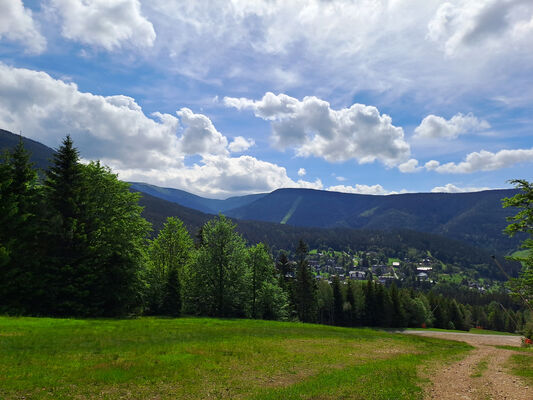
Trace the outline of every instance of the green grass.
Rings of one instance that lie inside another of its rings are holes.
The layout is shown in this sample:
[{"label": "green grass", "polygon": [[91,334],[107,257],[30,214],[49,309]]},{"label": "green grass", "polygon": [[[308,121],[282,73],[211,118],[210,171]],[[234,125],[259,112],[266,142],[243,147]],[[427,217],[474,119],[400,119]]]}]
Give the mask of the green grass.
[{"label": "green grass", "polygon": [[397,258],[388,258],[388,260],[387,265],[390,266],[394,263],[392,262],[401,262],[401,260]]},{"label": "green grass", "polygon": [[388,333],[370,329],[349,329],[308,324],[242,320],[187,318],[176,319],[144,318],[129,320],[90,320],[0,317],[0,399],[14,399],[121,398],[125,397],[170,399],[239,398],[271,399],[338,398],[371,399],[420,399],[422,385],[425,381],[417,375],[417,370],[435,362],[441,363],[468,351],[471,347],[464,343]]},{"label": "green grass", "polygon": [[474,367],[474,371],[473,372],[470,376],[473,378],[477,378],[482,376],[484,372],[488,369],[488,361],[486,360],[482,360]]},{"label": "green grass", "polygon": [[533,384],[533,355],[527,354],[514,354],[509,358],[508,365],[511,373],[517,376],[524,378],[529,384]]}]

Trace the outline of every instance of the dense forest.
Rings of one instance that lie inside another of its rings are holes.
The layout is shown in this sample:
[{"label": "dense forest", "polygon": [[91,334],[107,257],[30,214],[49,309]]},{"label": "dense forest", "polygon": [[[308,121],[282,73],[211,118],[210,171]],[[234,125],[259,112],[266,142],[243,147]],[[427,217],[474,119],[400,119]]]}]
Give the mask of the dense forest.
[{"label": "dense forest", "polygon": [[[441,328],[468,329],[473,326],[513,332],[524,325],[525,313],[506,292],[487,294],[466,292],[454,286],[423,290],[383,285],[371,279],[364,281],[317,280],[308,263],[308,249],[305,236],[281,232],[275,261],[271,249],[256,236],[253,240],[254,223],[237,225],[223,215],[204,221],[191,236],[182,220],[168,215],[156,235],[152,235],[150,224],[142,215],[143,209],[139,204],[140,194],[131,191],[128,184],[120,181],[112,171],[98,162],[80,163],[77,151],[68,135],[42,178],[36,174],[21,139],[12,152],[6,153],[0,165],[0,313],[20,315],[79,316],[85,317],[147,315],[197,315],[292,320],[349,326],[407,327],[433,326]],[[336,242],[357,243],[363,249],[385,244],[397,252],[421,237],[408,231],[398,231],[385,235],[375,231],[332,230]],[[425,248],[432,249],[433,238],[426,234]],[[454,262],[452,250],[439,256]],[[471,263],[485,261],[473,251]],[[455,245],[457,252],[469,253]]]}]

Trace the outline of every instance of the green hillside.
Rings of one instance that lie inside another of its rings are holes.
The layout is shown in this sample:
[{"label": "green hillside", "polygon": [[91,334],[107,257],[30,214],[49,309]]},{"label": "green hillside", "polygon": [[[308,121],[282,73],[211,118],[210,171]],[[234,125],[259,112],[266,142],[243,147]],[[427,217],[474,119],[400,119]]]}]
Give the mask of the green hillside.
[{"label": "green hillside", "polygon": [[384,196],[342,193],[304,189],[279,189],[246,205],[226,212],[229,216],[240,219],[250,219],[273,222],[282,222],[295,226],[333,228],[340,227],[360,229],[385,230],[406,229],[443,235],[453,239],[459,240],[497,252],[507,252],[516,249],[522,237],[508,238],[502,232],[507,224],[506,217],[512,215],[515,210],[502,208],[501,198],[513,196],[517,191],[513,189],[465,193],[412,193]]},{"label": "green hillside", "polygon": [[109,399],[132,398],[184,399],[229,398],[264,399],[337,398],[366,399],[420,399],[422,385],[427,382],[420,376],[431,363],[448,361],[471,348],[463,343],[388,333],[369,329],[354,329],[295,323],[272,322],[252,320],[226,320],[189,318],[175,319],[144,318],[129,320],[96,320],[13,318],[0,317],[0,396],[3,400],[27,398],[38,399],[103,398]]}]

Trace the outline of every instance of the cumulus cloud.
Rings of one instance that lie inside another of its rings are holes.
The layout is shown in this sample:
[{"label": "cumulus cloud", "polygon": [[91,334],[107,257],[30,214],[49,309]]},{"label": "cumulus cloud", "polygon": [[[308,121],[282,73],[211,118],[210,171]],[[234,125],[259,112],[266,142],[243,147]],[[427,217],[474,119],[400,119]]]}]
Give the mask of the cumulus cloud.
[{"label": "cumulus cloud", "polygon": [[369,163],[377,160],[388,166],[394,166],[406,161],[410,153],[410,146],[404,139],[403,128],[394,126],[390,117],[379,112],[377,108],[360,104],[354,104],[350,107],[337,110],[332,109],[329,103],[314,96],[306,97],[301,101],[284,94],[276,95],[268,91],[262,99],[256,101],[245,98],[224,97],[224,105],[242,110],[251,109],[257,117],[271,122],[273,145],[279,149],[294,148],[298,156],[306,157],[313,156],[322,158],[329,162],[340,162],[353,159],[361,163]]},{"label": "cumulus cloud", "polygon": [[241,152],[245,151],[251,147],[255,145],[255,141],[251,138],[247,139],[241,136],[236,136],[233,140],[228,147],[231,152]]},{"label": "cumulus cloud", "polygon": [[306,175],[306,169],[304,168],[299,168],[298,173],[297,172],[298,176],[302,177]]},{"label": "cumulus cloud", "polygon": [[187,126],[183,133],[181,140],[182,149],[187,155],[202,154],[217,154],[226,155],[228,151],[226,148],[228,143],[227,138],[217,131],[209,118],[205,115],[193,113],[189,108],[183,108],[177,113],[183,123]]},{"label": "cumulus cloud", "polygon": [[399,170],[404,173],[411,173],[416,172],[421,170],[423,168],[418,166],[419,162],[415,159],[410,159],[404,163],[400,164],[398,167]]},{"label": "cumulus cloud", "polygon": [[139,0],[50,0],[50,8],[62,17],[62,34],[65,38],[96,47],[101,47],[109,51],[120,48],[126,41],[138,47],[153,47],[156,35],[153,25],[142,14]]},{"label": "cumulus cloud", "polygon": [[428,24],[427,38],[432,41],[441,43],[447,55],[454,55],[462,50],[470,49],[474,47],[487,46],[500,48],[509,46],[510,43],[516,43],[528,39],[533,32],[533,26],[530,26],[533,13],[533,7],[530,1],[524,0],[496,0],[474,1],[462,0],[455,2],[446,2],[441,4]]},{"label": "cumulus cloud", "polygon": [[467,155],[465,161],[458,163],[450,162],[442,165],[438,161],[432,160],[425,164],[425,168],[429,170],[433,170],[440,173],[449,173],[453,174],[470,173],[481,171],[490,171],[509,167],[518,163],[529,163],[533,162],[533,148],[529,149],[501,150],[495,153],[483,150],[479,152],[474,152]]},{"label": "cumulus cloud", "polygon": [[[189,108],[181,108],[176,115],[160,113],[147,116],[133,98],[121,95],[106,97],[79,91],[75,83],[67,83],[53,78],[46,73],[11,67],[0,62],[0,127],[19,133],[53,147],[58,147],[61,138],[68,134],[72,136],[84,159],[99,159],[119,173],[121,179],[145,181],[195,192],[201,195],[217,197],[270,191],[282,187],[296,187],[323,188],[320,180],[310,182],[290,179],[284,167],[248,156],[230,157],[227,138],[218,131],[207,116],[193,113]],[[189,167],[184,164],[185,156],[200,155],[200,161]]]},{"label": "cumulus cloud", "polygon": [[481,131],[491,128],[489,124],[486,120],[480,120],[471,113],[465,114],[459,113],[447,120],[439,116],[431,115],[426,116],[415,130],[415,138],[441,138],[452,139],[457,137],[462,134]]},{"label": "cumulus cloud", "polygon": [[447,185],[434,187],[434,188],[430,191],[434,193],[440,192],[447,193],[457,193],[474,192],[486,190],[490,190],[490,188],[486,187],[464,187],[462,188],[455,185],[451,183],[448,183]]},{"label": "cumulus cloud", "polygon": [[0,40],[6,38],[7,40],[21,42],[27,49],[31,53],[42,53],[46,47],[46,40],[41,34],[32,16],[32,11],[24,7],[22,0],[0,0]]}]

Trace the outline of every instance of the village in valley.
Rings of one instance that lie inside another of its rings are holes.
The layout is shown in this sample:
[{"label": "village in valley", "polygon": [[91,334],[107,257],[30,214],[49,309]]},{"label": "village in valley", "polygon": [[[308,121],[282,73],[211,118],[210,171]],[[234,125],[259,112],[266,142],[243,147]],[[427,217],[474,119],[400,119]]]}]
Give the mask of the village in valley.
[{"label": "village in valley", "polygon": [[[480,292],[485,292],[499,287],[499,282],[481,278],[477,272],[473,271],[468,272],[452,265],[447,265],[434,257],[428,252],[424,254],[413,249],[406,257],[400,258],[387,257],[383,251],[338,251],[330,249],[314,249],[309,252],[307,260],[317,280],[324,280],[330,283],[336,276],[342,283],[347,284],[349,280],[373,280],[385,285],[391,285],[394,281],[397,286],[408,287],[416,287],[430,289],[434,284],[447,282],[459,284]],[[287,277],[294,277],[294,268],[292,268]]]}]

